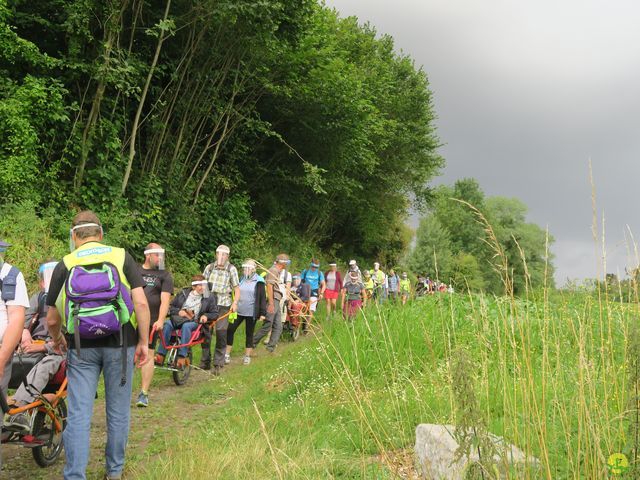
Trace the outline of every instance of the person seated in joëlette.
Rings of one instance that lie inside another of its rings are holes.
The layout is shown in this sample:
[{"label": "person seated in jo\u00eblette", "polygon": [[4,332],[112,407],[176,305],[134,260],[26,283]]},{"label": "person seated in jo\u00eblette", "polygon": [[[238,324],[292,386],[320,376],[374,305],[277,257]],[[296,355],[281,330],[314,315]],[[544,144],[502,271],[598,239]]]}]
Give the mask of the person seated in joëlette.
[{"label": "person seated in jo\u00eblette", "polygon": [[[181,344],[188,343],[194,330],[196,330],[198,323],[205,323],[217,320],[218,314],[217,297],[212,293],[205,296],[206,279],[201,275],[193,275],[191,288],[184,288],[177,294],[171,303],[169,312],[170,319],[164,322],[163,331],[164,344],[159,345],[154,361],[156,365],[162,366],[167,352],[165,345],[169,345],[173,331],[180,331]],[[185,359],[188,353],[188,346],[178,348],[177,368],[183,368],[185,364]]]}]

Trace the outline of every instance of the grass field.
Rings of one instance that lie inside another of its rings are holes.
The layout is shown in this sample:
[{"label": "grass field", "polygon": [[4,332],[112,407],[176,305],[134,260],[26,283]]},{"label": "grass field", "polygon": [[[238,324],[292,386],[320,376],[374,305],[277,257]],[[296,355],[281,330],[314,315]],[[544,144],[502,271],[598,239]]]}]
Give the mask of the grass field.
[{"label": "grass field", "polygon": [[[396,478],[410,458],[417,423],[476,424],[509,440],[540,460],[539,467],[510,473],[510,478],[608,478],[607,459],[612,453],[623,452],[634,459],[638,424],[635,398],[637,343],[633,327],[638,320],[638,304],[615,304],[593,296],[573,295],[524,300],[455,294],[418,299],[403,308],[395,306],[372,307],[352,325],[338,319],[323,323],[317,336],[283,348],[272,356],[261,356],[248,367],[231,368],[220,381],[201,382],[190,389],[169,412],[154,412],[161,424],[173,423],[169,434],[156,435],[130,460],[127,470],[133,478],[245,479]],[[239,363],[239,350],[233,361]]]}]

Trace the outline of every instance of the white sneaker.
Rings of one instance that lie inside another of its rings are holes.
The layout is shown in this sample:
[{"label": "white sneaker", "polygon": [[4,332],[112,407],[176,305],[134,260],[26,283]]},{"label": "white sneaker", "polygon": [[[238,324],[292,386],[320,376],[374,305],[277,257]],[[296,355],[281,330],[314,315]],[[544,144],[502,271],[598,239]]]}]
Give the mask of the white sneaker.
[{"label": "white sneaker", "polygon": [[230,364],[231,360],[230,354],[225,354],[225,356],[224,363],[226,364]]},{"label": "white sneaker", "polygon": [[245,355],[243,359],[243,365],[249,365],[251,362],[251,357],[247,355]]}]

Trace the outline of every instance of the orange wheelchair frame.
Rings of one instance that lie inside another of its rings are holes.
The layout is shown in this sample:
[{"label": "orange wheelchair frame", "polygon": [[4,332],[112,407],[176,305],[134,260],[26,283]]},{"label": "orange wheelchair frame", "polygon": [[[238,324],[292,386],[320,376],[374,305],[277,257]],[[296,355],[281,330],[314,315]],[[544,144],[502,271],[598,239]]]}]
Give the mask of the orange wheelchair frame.
[{"label": "orange wheelchair frame", "polygon": [[34,459],[39,466],[47,467],[55,463],[63,450],[62,439],[62,433],[65,427],[67,414],[66,398],[67,394],[66,361],[61,365],[59,370],[44,391],[56,387],[55,393],[39,393],[35,401],[20,407],[10,407],[4,395],[0,391],[0,408],[4,414],[13,415],[28,412],[30,420],[30,428],[28,432],[18,431],[3,426],[0,437],[1,443],[26,447],[31,449]]}]

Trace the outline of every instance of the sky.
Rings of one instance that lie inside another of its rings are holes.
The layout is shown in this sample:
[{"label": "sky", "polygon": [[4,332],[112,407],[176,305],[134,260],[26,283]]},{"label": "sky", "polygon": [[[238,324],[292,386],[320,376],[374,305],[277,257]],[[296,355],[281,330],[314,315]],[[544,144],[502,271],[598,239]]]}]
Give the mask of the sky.
[{"label": "sky", "polygon": [[[624,275],[625,268],[638,266],[632,239],[633,235],[640,241],[640,225],[634,199],[640,180],[640,39],[640,3],[623,0],[534,0],[524,1],[502,0],[326,0],[326,5],[339,11],[342,16],[357,16],[361,23],[368,22],[380,33],[393,36],[397,49],[408,55],[427,73],[433,95],[439,135],[446,166],[433,184],[452,184],[459,178],[476,177],[487,196],[518,197],[529,207],[528,220],[548,229],[553,236],[557,285],[565,284],[567,278],[576,279],[599,277],[605,271]],[[594,240],[592,194],[589,167],[591,161],[598,220],[598,243]],[[602,249],[603,220],[605,245]]]}]

